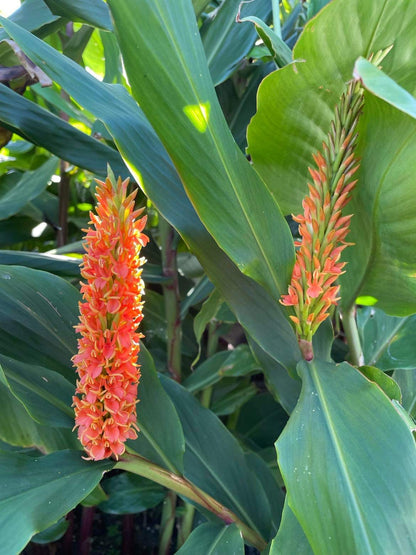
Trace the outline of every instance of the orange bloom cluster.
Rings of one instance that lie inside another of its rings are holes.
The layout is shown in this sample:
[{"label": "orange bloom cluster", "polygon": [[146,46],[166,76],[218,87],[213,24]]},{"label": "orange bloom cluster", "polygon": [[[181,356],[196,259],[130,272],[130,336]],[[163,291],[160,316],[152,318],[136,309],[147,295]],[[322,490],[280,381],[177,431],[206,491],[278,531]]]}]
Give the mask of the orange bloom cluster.
[{"label": "orange bloom cluster", "polygon": [[313,356],[311,343],[313,335],[319,326],[330,314],[330,309],[339,299],[339,286],[335,283],[346,263],[340,261],[341,252],[350,244],[345,241],[352,215],[342,216],[342,211],[350,200],[350,195],[356,183],[352,178],[359,166],[354,154],[357,137],[355,130],[362,107],[363,95],[360,85],[354,81],[349,86],[347,91],[341,98],[340,104],[336,110],[336,116],[328,136],[328,143],[323,143],[323,153],[314,154],[316,169],[309,168],[313,183],[308,183],[309,193],[302,202],[304,213],[292,218],[299,224],[300,241],[294,243],[298,248],[292,276],[287,295],[282,296],[281,303],[286,306],[293,306],[295,314],[289,316],[294,323],[299,342],[305,358],[309,361]]},{"label": "orange bloom cluster", "polygon": [[144,292],[144,285],[141,276],[141,267],[145,260],[139,257],[141,247],[146,245],[148,238],[142,232],[147,218],[136,219],[143,210],[134,211],[134,200],[136,191],[126,196],[128,180],[115,182],[114,178],[107,178],[105,182],[98,182],[96,193],[98,202],[95,214],[90,213],[92,227],[87,230],[85,253],[80,274],[87,281],[80,287],[84,302],[80,303],[80,322],[75,329],[81,336],[78,342],[78,353],[72,359],[78,373],[76,395],[73,399],[75,410],[75,425],[78,429],[78,436],[90,459],[99,460],[113,455],[117,458],[125,449],[125,440],[137,438],[136,411],[137,388],[140,377],[140,370],[137,364],[141,334],[136,331],[142,317],[142,296]]}]

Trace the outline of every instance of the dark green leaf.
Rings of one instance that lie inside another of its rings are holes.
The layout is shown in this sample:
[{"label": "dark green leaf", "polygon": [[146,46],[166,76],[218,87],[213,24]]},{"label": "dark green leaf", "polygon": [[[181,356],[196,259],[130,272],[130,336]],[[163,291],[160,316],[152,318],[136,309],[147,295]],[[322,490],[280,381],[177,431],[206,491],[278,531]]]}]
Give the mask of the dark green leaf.
[{"label": "dark green leaf", "polygon": [[183,427],[186,445],[184,459],[185,477],[236,513],[241,519],[265,538],[269,538],[271,523],[270,507],[266,495],[254,473],[249,468],[244,458],[243,452],[237,441],[212,412],[202,407],[196,399],[180,385],[161,375],[162,384],[173,401],[180,417]]},{"label": "dark green leaf", "polygon": [[111,31],[112,27],[109,11],[105,3],[101,0],[90,0],[87,2],[80,0],[44,0],[50,9],[54,14],[65,18],[71,21],[77,21],[85,23],[89,25]]},{"label": "dark green leaf", "polygon": [[141,477],[127,472],[123,472],[106,480],[103,485],[105,490],[108,495],[108,499],[100,504],[99,509],[107,513],[114,514],[132,514],[141,512],[154,507],[163,501],[165,494],[164,488],[147,479]]},{"label": "dark green leaf", "polygon": [[56,523],[49,527],[45,530],[37,534],[31,538],[31,541],[38,544],[48,544],[56,541],[60,539],[65,533],[69,525],[69,521],[63,518]]},{"label": "dark green leaf", "polygon": [[197,553],[204,553],[204,555],[244,555],[244,543],[240,532],[235,524],[227,526],[211,523],[206,523],[197,527],[191,534],[183,546],[177,551],[177,555],[194,555]]},{"label": "dark green leaf", "polygon": [[[345,553],[401,553],[412,552],[416,539],[416,447],[409,427],[384,393],[347,363],[339,364],[314,361],[299,363],[298,367],[303,383],[301,398],[286,427],[276,444],[279,465],[286,485],[289,505],[301,525],[314,552],[322,554]],[[400,452],[400,466],[396,463]]]},{"label": "dark green leaf", "polygon": [[3,554],[19,553],[25,546],[33,535],[47,528],[76,506],[99,482],[104,472],[110,470],[115,463],[111,461],[89,462],[83,460],[80,452],[63,451],[42,457],[33,457],[5,452],[0,452],[0,470],[3,485],[0,492],[0,519],[2,523],[2,550]]},{"label": "dark green leaf", "polygon": [[71,382],[75,382],[75,374],[72,368],[71,358],[77,350],[76,339],[73,326],[77,323],[79,292],[63,279],[45,272],[17,266],[0,266],[0,354],[31,364],[35,364],[59,372]]},{"label": "dark green leaf", "polygon": [[282,555],[286,554],[295,555],[313,555],[313,552],[305,535],[298,521],[290,508],[286,498],[283,510],[281,525],[277,535],[274,539],[271,544],[269,555]]},{"label": "dark green leaf", "polygon": [[392,376],[401,389],[402,395],[402,405],[407,412],[416,420],[416,369],[412,369],[410,370],[395,370]]}]

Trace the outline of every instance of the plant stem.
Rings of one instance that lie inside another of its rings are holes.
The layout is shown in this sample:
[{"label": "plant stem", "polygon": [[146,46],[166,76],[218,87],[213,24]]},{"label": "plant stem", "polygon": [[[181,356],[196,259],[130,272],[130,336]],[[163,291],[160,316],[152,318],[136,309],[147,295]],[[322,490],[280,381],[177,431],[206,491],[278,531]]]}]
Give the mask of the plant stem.
[{"label": "plant stem", "polygon": [[123,469],[149,479],[197,503],[214,514],[226,524],[236,523],[246,541],[261,551],[266,548],[267,543],[258,533],[238,518],[235,514],[212,497],[183,477],[170,472],[139,456],[128,453],[125,453],[116,464],[115,468],[119,469]]},{"label": "plant stem", "polygon": [[169,282],[163,286],[163,293],[167,323],[167,363],[169,372],[174,379],[179,382],[181,381],[181,342],[182,336],[180,310],[180,301],[177,262],[177,249],[176,247],[178,239],[177,233],[163,217],[159,214],[159,226],[162,254],[162,263],[164,275],[170,278]]},{"label": "plant stem", "polygon": [[173,530],[175,521],[177,495],[172,491],[168,491],[163,504],[162,514],[158,555],[168,555],[170,548]]},{"label": "plant stem", "polygon": [[356,321],[355,316],[355,305],[352,305],[348,310],[342,313],[342,318],[343,326],[349,349],[350,355],[350,360],[353,365],[358,366],[362,366],[364,363],[364,357],[362,349]]},{"label": "plant stem", "polygon": [[177,550],[184,544],[190,534],[192,530],[195,511],[194,505],[184,502],[184,514],[181,521],[181,525],[178,531]]}]

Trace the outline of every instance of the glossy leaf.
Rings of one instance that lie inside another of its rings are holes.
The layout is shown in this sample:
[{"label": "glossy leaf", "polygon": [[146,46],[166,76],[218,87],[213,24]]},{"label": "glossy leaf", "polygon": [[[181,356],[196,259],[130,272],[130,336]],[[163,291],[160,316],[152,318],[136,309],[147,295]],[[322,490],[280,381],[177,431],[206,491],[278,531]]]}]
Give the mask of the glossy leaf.
[{"label": "glossy leaf", "polygon": [[58,160],[54,157],[52,157],[40,167],[32,171],[26,171],[14,185],[13,187],[0,196],[0,220],[5,219],[17,213],[24,206],[45,190],[51,177],[57,169],[58,165]]},{"label": "glossy leaf", "polygon": [[47,544],[57,541],[64,535],[67,530],[69,526],[69,521],[63,517],[57,522],[42,532],[38,533],[30,539],[33,543],[42,544],[40,545]]},{"label": "glossy leaf", "polygon": [[[178,0],[173,4],[165,0],[147,0],[139,2],[133,0],[109,1],[120,46],[133,94],[165,146],[181,177],[188,195],[206,227],[222,249],[234,260],[241,271],[265,286],[271,294],[278,295],[286,289],[293,262],[294,250],[289,228],[273,198],[232,139],[211,83],[190,0]],[[147,21],[143,27],[140,21]],[[167,64],[160,60],[170,60]],[[276,249],[276,239],[280,245]]]},{"label": "glossy leaf", "polygon": [[416,316],[412,316],[405,318],[392,317],[387,315],[382,311],[373,307],[364,307],[358,310],[357,318],[357,322],[362,341],[365,364],[375,366],[383,370],[388,370],[397,368],[410,369],[415,368],[416,358],[416,346],[414,340],[416,329]]},{"label": "glossy leaf", "polygon": [[63,279],[45,272],[17,266],[0,266],[0,354],[31,364],[35,364],[59,372],[70,382],[75,382],[75,374],[72,368],[71,358],[76,352],[76,338],[73,327],[77,322],[78,312],[79,292]]},{"label": "glossy leaf", "polygon": [[371,381],[377,384],[381,389],[391,400],[395,400],[400,402],[402,398],[400,389],[398,385],[395,380],[378,368],[371,366],[360,366],[359,369],[362,374]]},{"label": "glossy leaf", "polygon": [[241,0],[227,0],[211,13],[205,22],[201,30],[201,37],[204,48],[211,77],[215,86],[221,83],[231,75],[243,58],[247,55],[257,39],[257,34],[252,26],[241,25],[236,19],[238,12],[243,17],[253,16],[263,20],[269,19],[271,14],[271,4],[269,0],[257,0],[251,3],[241,4]]},{"label": "glossy leaf", "polygon": [[[60,18],[52,14],[52,13],[47,6],[42,0],[25,0],[18,9],[13,12],[10,16],[9,19],[18,25],[30,31],[36,31],[42,27],[55,22],[59,20]],[[7,38],[5,32],[0,28],[0,40]]]},{"label": "glossy leaf", "polygon": [[[244,327],[269,355],[286,367],[294,368],[301,356],[295,335],[283,312],[281,305],[254,281],[244,276],[218,246],[204,228],[184,191],[180,180],[165,150],[134,101],[122,87],[99,82],[77,65],[46,44],[4,18],[2,22],[14,39],[32,60],[42,65],[43,69],[85,108],[103,120],[115,139],[129,167],[148,196],[169,222],[178,230],[192,250],[197,254],[208,275]],[[107,109],[110,104],[112,109]]]},{"label": "glossy leaf", "polygon": [[177,551],[177,555],[193,555],[196,553],[204,553],[204,555],[228,555],[226,554],[240,555],[244,555],[244,542],[240,532],[235,524],[226,526],[220,524],[206,523],[197,527],[191,534],[183,546]]},{"label": "glossy leaf", "polygon": [[151,481],[136,475],[126,472],[113,476],[106,480],[103,485],[106,493],[108,494],[108,499],[100,504],[99,508],[104,512],[111,514],[132,514],[141,512],[154,507],[163,501],[165,497],[165,492],[164,488]]},{"label": "glossy leaf", "polygon": [[409,370],[395,370],[392,376],[401,389],[402,395],[402,399],[401,403],[403,407],[409,414],[413,419],[416,419],[416,369]]},{"label": "glossy leaf", "polygon": [[73,411],[71,407],[74,390],[74,386],[57,372],[32,364],[28,364],[0,355],[0,379],[23,405],[34,420],[41,424],[72,429],[74,425]]},{"label": "glossy leaf", "polygon": [[216,416],[210,411],[202,407],[196,399],[180,385],[161,375],[161,383],[173,401],[182,423],[186,445],[184,459],[184,473],[185,477],[236,513],[243,521],[267,539],[270,533],[271,520],[270,509],[265,493],[255,475],[249,468],[244,458],[243,452],[237,441]]},{"label": "glossy leaf", "polygon": [[[267,77],[259,89],[258,112],[248,129],[249,150],[255,166],[277,199],[284,213],[298,213],[307,190],[308,168],[312,163],[312,154],[320,149],[345,83],[351,79],[355,61],[360,56],[366,57],[393,44],[393,49],[383,61],[383,70],[401,86],[411,92],[416,91],[412,76],[415,70],[416,38],[413,30],[416,23],[416,12],[414,4],[405,0],[387,0],[376,5],[370,0],[334,0],[308,23],[294,50],[294,59],[299,60]],[[414,225],[413,181],[415,154],[413,136],[416,126],[413,119],[370,94],[366,94],[365,109],[360,122],[358,155],[362,159],[358,183],[350,209],[354,215],[348,240],[356,244],[342,253],[348,264],[347,271],[341,279],[343,305],[350,306],[358,295],[372,295],[377,299],[380,307],[392,314],[403,315],[416,311],[416,281],[410,277],[416,268],[413,240],[416,236]],[[275,123],[279,121],[279,133],[275,132]],[[365,25],[357,25],[356,21],[366,21]],[[401,240],[406,235],[410,242]]]},{"label": "glossy leaf", "polygon": [[137,408],[137,420],[140,431],[136,440],[129,440],[127,445],[130,450],[169,470],[180,474],[183,470],[183,455],[185,447],[184,438],[180,420],[173,404],[162,387],[157,376],[153,360],[146,348],[142,344],[139,359],[142,376],[139,384],[138,397],[140,401]]},{"label": "glossy leaf", "polygon": [[81,167],[89,170],[101,176],[105,176],[107,171],[107,163],[111,166],[114,172],[124,178],[129,175],[128,171],[118,153],[113,149],[77,129],[65,121],[9,89],[4,85],[0,84],[0,122],[7,127],[34,144],[42,146],[59,157]]},{"label": "glossy leaf", "polygon": [[80,277],[80,270],[79,266],[82,259],[77,259],[66,256],[53,255],[44,253],[37,253],[20,251],[0,250],[0,264],[5,265],[13,265],[24,266],[35,269],[42,270],[61,276]]},{"label": "glossy leaf", "polygon": [[[325,554],[342,553],[411,552],[416,540],[416,498],[413,491],[416,486],[416,447],[409,428],[385,394],[346,362],[339,365],[317,361],[299,363],[298,367],[303,383],[301,398],[286,427],[276,444],[279,465],[286,485],[289,505],[301,525],[314,552]],[[397,453],[400,453],[400,465],[397,464]]]},{"label": "glossy leaf", "polygon": [[42,457],[33,457],[7,452],[0,452],[0,469],[3,484],[0,494],[0,519],[2,523],[2,553],[18,553],[23,549],[33,535],[47,528],[72,509],[98,484],[104,472],[110,470],[115,463],[112,461],[88,462],[82,459],[80,452],[62,451]]},{"label": "glossy leaf", "polygon": [[110,15],[106,4],[101,0],[90,0],[87,2],[80,0],[44,0],[53,14],[66,18],[71,21],[77,21],[85,23],[89,25],[107,30],[111,30],[112,27]]}]

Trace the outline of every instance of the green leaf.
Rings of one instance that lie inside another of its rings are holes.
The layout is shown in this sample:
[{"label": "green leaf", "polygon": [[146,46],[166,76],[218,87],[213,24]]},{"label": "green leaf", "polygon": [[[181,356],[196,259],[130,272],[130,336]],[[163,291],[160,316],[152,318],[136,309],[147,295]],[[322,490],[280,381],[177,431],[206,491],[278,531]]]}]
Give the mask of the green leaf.
[{"label": "green leaf", "polygon": [[80,131],[65,121],[11,90],[4,85],[0,84],[0,123],[34,144],[42,146],[61,158],[103,177],[107,174],[107,163],[111,166],[114,172],[124,178],[130,174],[116,151],[90,136]]},{"label": "green leaf", "polygon": [[[414,29],[416,22],[415,5],[404,0],[388,0],[375,4],[370,0],[337,0],[332,2],[308,23],[294,49],[294,63],[268,76],[259,89],[258,111],[248,129],[249,150],[255,167],[277,199],[284,213],[300,213],[302,198],[307,194],[308,168],[312,163],[312,154],[320,149],[328,131],[335,107],[346,82],[350,80],[355,62],[359,56],[367,57],[393,44],[393,49],[383,61],[383,70],[401,86],[411,92],[415,91],[414,80],[410,77],[415,72],[416,40]],[[361,169],[358,175],[359,183],[354,193],[350,210],[354,215],[348,240],[356,244],[342,254],[348,263],[347,270],[340,280],[343,307],[347,307],[360,295],[370,295],[378,299],[379,307],[394,315],[405,315],[416,311],[416,281],[410,276],[416,271],[415,218],[413,186],[416,122],[409,116],[366,92],[364,111],[358,129],[359,134],[358,155],[361,160]],[[274,132],[279,121],[279,133]],[[403,96],[394,99],[400,103]]]},{"label": "green leaf", "polygon": [[371,381],[377,384],[386,395],[392,400],[397,400],[399,403],[401,400],[401,393],[400,388],[393,378],[386,374],[381,370],[373,366],[360,366],[359,369],[360,372]]},{"label": "green leaf", "polygon": [[254,359],[250,351],[246,345],[241,345],[231,351],[220,351],[200,364],[194,372],[189,377],[184,380],[183,384],[190,392],[196,392],[218,383],[223,377],[235,377],[244,376],[259,370],[259,365]]},{"label": "green leaf", "polygon": [[184,436],[178,415],[172,402],[162,387],[157,376],[153,360],[146,348],[142,344],[139,359],[142,374],[138,392],[139,403],[137,409],[137,421],[140,431],[136,440],[128,440],[127,445],[129,450],[133,451],[155,463],[173,472],[181,474],[183,470],[183,455],[185,447]]},{"label": "green leaf", "polygon": [[191,534],[185,543],[176,553],[178,555],[195,555],[195,553],[204,553],[204,555],[244,555],[244,542],[240,531],[235,524],[225,526],[220,524],[206,523],[197,527]]},{"label": "green leaf", "polygon": [[287,496],[286,498],[283,510],[281,525],[277,534],[271,544],[269,555],[280,555],[284,554],[297,555],[313,555],[313,552],[307,539],[298,521],[292,511],[287,501]]},{"label": "green leaf", "polygon": [[294,369],[301,356],[295,335],[276,297],[271,296],[255,282],[242,274],[235,265],[218,246],[204,228],[186,194],[166,152],[135,102],[122,87],[99,82],[86,72],[81,67],[59,53],[45,43],[6,20],[2,18],[3,25],[30,58],[36,62],[75,99],[88,110],[104,121],[114,137],[129,167],[148,196],[168,221],[178,230],[189,246],[198,256],[209,277],[248,332],[269,355],[286,367]]},{"label": "green leaf", "polygon": [[43,426],[38,424],[31,418],[21,402],[16,398],[6,386],[0,383],[0,405],[2,408],[2,416],[0,420],[0,439],[12,445],[26,448],[33,447],[44,453],[48,453],[64,449],[80,449],[81,447],[76,437],[76,434],[65,428],[55,428],[48,426]]},{"label": "green leaf", "polygon": [[132,514],[141,512],[154,507],[161,503],[165,497],[165,489],[157,484],[145,478],[127,472],[123,472],[106,480],[103,484],[109,499],[101,503],[99,507],[101,511],[111,514]]},{"label": "green leaf", "polygon": [[209,15],[201,29],[201,37],[211,77],[215,86],[226,80],[233,72],[241,61],[249,52],[256,40],[257,36],[254,27],[241,25],[236,20],[237,14],[241,11],[246,16],[253,16],[265,20],[270,18],[271,12],[271,5],[269,0],[258,0],[252,3],[241,4],[241,0],[227,0]]},{"label": "green leaf", "polygon": [[277,67],[282,67],[288,64],[292,61],[292,53],[290,49],[282,39],[263,21],[257,17],[250,16],[239,19],[241,23],[246,22],[250,22],[254,24],[258,34],[272,55]]},{"label": "green leaf", "polygon": [[71,21],[83,22],[89,25],[111,31],[112,27],[109,11],[105,3],[101,0],[90,0],[87,2],[80,0],[44,0],[47,5],[53,14],[63,17]]},{"label": "green leaf", "polygon": [[40,167],[32,171],[26,171],[13,187],[0,196],[0,219],[6,219],[20,211],[25,205],[36,197],[45,190],[51,177],[58,167],[58,160],[54,157],[52,157]]},{"label": "green leaf", "polygon": [[244,458],[243,452],[237,441],[214,414],[204,407],[184,388],[172,380],[161,375],[162,384],[174,403],[182,423],[186,445],[184,460],[184,476],[193,483],[219,501],[238,515],[242,520],[266,539],[269,538],[271,523],[270,507],[266,495],[254,473],[250,470]]},{"label": "green leaf", "polygon": [[416,419],[416,369],[412,369],[410,370],[395,370],[392,376],[401,389],[402,395],[402,405],[405,410],[409,413],[412,418]]},{"label": "green leaf", "polygon": [[416,316],[410,316],[406,318],[401,318],[389,316],[382,311],[373,307],[365,307],[358,310],[357,315],[357,323],[363,346],[364,360],[367,365],[376,366],[382,370],[387,370],[403,368],[404,369],[413,369],[416,364],[416,346],[414,340],[416,329]]},{"label": "green leaf", "polygon": [[252,398],[256,395],[258,391],[254,383],[243,381],[234,383],[231,388],[226,386],[222,389],[221,387],[215,390],[211,405],[211,409],[217,416],[225,416],[233,413],[240,408]]},{"label": "green leaf", "polygon": [[74,386],[58,373],[33,364],[28,364],[0,355],[0,369],[3,376],[2,381],[23,405],[34,420],[39,423],[56,427],[73,428],[74,424],[74,415],[71,407],[74,390]]},{"label": "green leaf", "polygon": [[[314,552],[322,554],[345,553],[377,553],[381,552],[402,553],[411,552],[416,540],[416,498],[413,491],[416,486],[416,447],[409,428],[388,398],[380,389],[347,363],[337,365],[319,361],[299,363],[298,368],[303,384],[300,400],[286,428],[276,443],[279,464],[287,489],[288,503],[303,529]],[[396,463],[400,452],[400,466]]]},{"label": "green leaf", "polygon": [[[61,19],[53,14],[42,0],[25,0],[18,9],[11,14],[9,20],[30,31],[36,31],[42,27],[55,22]],[[1,28],[0,33],[0,40],[7,38],[6,33]]]},{"label": "green leaf", "polygon": [[71,358],[77,350],[75,333],[73,327],[77,322],[78,312],[79,292],[63,279],[45,272],[17,266],[0,266],[0,354],[31,364],[35,364],[59,372],[70,382],[75,382],[75,374],[72,368]]},{"label": "green leaf", "polygon": [[323,7],[329,3],[329,0],[309,0],[307,10],[307,15],[308,19],[309,19],[316,15]]},{"label": "green leaf", "polygon": [[38,544],[48,544],[56,541],[60,539],[64,535],[67,530],[69,526],[69,520],[62,518],[56,523],[49,527],[45,530],[37,534],[31,538],[31,541]]},{"label": "green leaf", "polygon": [[83,460],[79,452],[64,451],[41,457],[32,457],[0,451],[0,469],[3,485],[0,492],[0,519],[2,523],[2,541],[0,553],[6,555],[20,552],[25,546],[33,535],[47,528],[72,509],[98,484],[104,472],[110,470],[115,463],[111,461],[88,462]]},{"label": "green leaf", "polygon": [[138,3],[134,0],[110,1],[109,3],[132,92],[173,160],[187,192],[204,224],[222,249],[234,260],[241,271],[265,286],[273,295],[278,296],[286,290],[294,259],[294,248],[289,228],[274,199],[233,140],[223,115],[210,79],[190,0],[178,0],[173,4],[167,0],[145,0]]}]

